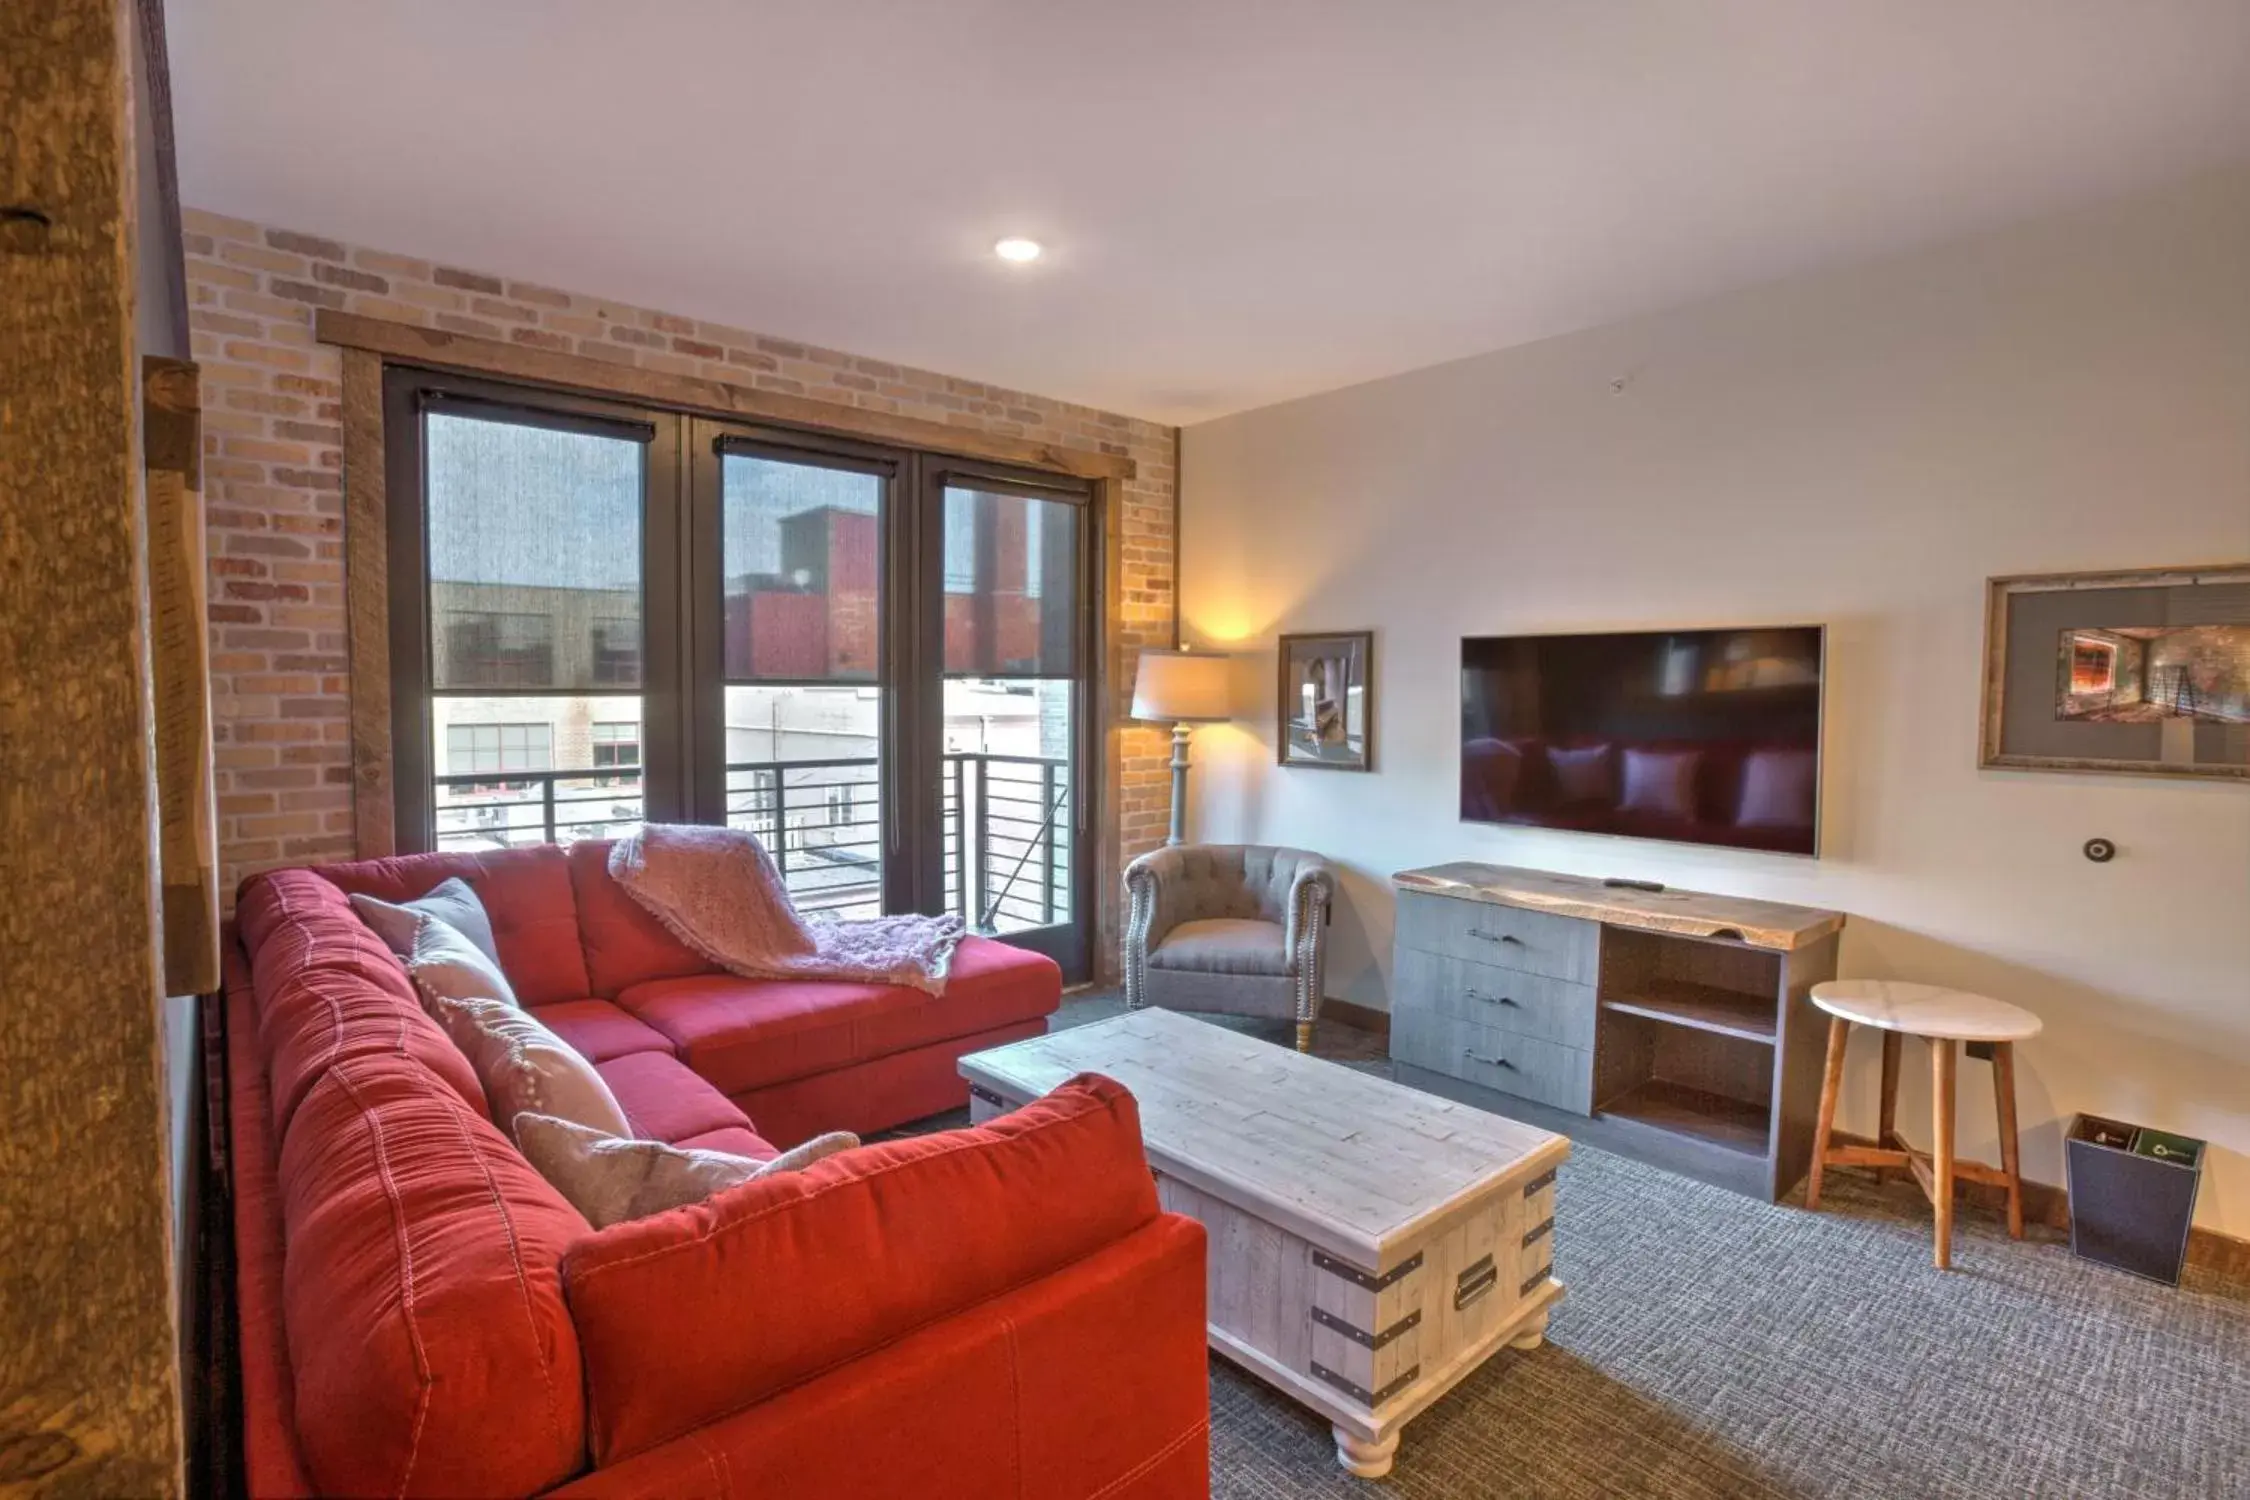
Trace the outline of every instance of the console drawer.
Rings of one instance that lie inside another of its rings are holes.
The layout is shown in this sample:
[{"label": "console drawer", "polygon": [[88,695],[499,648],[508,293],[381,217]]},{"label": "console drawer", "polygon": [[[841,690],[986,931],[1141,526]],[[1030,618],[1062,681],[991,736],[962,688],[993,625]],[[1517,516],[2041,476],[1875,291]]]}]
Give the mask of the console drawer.
[{"label": "console drawer", "polygon": [[1393,1011],[1389,1048],[1393,1059],[1470,1083],[1580,1114],[1591,1113],[1592,1065],[1591,1051],[1414,1008]]},{"label": "console drawer", "polygon": [[1594,1043],[1597,1004],[1595,986],[1477,961],[1448,957],[1402,946],[1395,950],[1393,1011],[1416,1009],[1588,1050]]},{"label": "console drawer", "polygon": [[1599,935],[1599,923],[1492,903],[1402,890],[1397,905],[1397,941],[1400,946],[1445,957],[1460,958],[1583,984],[1592,984],[1596,972]]}]

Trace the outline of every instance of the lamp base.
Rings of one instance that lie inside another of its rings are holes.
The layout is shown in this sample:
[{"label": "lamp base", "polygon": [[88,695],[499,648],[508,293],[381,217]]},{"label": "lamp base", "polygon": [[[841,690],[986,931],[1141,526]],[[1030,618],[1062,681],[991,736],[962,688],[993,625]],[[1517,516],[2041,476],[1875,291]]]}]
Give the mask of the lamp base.
[{"label": "lamp base", "polygon": [[1186,723],[1176,723],[1172,732],[1173,755],[1170,764],[1172,775],[1172,796],[1167,847],[1184,844],[1190,729]]}]

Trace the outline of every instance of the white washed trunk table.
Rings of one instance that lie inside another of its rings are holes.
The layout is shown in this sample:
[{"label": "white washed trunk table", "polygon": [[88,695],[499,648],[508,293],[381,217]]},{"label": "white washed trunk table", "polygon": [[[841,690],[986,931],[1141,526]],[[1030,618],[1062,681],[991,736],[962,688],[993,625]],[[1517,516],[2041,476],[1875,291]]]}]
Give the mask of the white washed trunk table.
[{"label": "white washed trunk table", "polygon": [[982,1122],[1088,1071],[1122,1082],[1139,1102],[1145,1145],[1165,1208],[1201,1220],[1208,1232],[1208,1334],[1219,1353],[1332,1422],[1340,1464],[1361,1478],[1389,1472],[1404,1426],[1503,1345],[1537,1348],[1562,1285],[1552,1277],[1554,1180],[1567,1138],[1164,1010],[1145,1010],[967,1056],[958,1065],[972,1087],[972,1117]]}]

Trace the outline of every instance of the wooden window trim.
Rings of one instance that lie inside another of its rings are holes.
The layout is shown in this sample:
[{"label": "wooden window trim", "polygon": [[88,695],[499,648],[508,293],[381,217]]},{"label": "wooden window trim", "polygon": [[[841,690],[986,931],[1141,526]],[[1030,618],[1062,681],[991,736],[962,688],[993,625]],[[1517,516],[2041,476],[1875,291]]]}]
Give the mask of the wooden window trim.
[{"label": "wooden window trim", "polygon": [[315,335],[319,342],[401,363],[643,403],[698,415],[774,423],[966,458],[983,459],[1091,480],[1133,480],[1137,466],[1128,457],[1068,448],[1049,443],[695,377],[678,375],[322,308],[316,312]]}]

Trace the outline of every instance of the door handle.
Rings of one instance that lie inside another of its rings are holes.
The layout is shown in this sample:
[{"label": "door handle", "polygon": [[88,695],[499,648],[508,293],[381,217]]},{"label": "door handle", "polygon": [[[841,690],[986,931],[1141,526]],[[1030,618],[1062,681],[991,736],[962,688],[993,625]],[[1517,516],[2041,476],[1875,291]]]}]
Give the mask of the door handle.
[{"label": "door handle", "polygon": [[1463,1055],[1467,1060],[1485,1065],[1503,1068],[1514,1071],[1516,1066],[1504,1057],[1498,1056],[1487,1057],[1476,1053],[1473,1048],[1464,1048]]},{"label": "door handle", "polygon": [[1488,995],[1470,988],[1465,992],[1467,999],[1509,1008],[1521,1008],[1519,1002],[1509,996],[1498,996]]},{"label": "door handle", "polygon": [[1473,928],[1468,931],[1470,936],[1489,942],[1506,944],[1521,945],[1521,939],[1511,934],[1497,934]]}]

